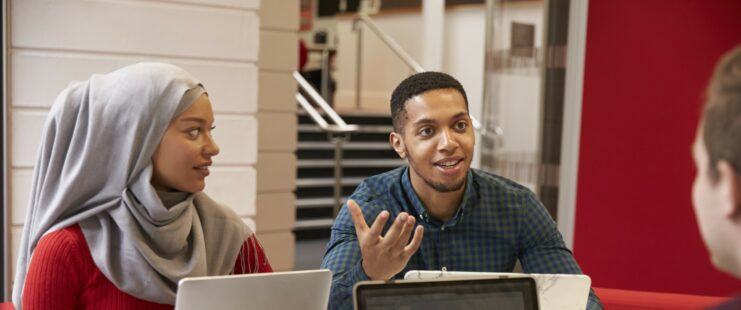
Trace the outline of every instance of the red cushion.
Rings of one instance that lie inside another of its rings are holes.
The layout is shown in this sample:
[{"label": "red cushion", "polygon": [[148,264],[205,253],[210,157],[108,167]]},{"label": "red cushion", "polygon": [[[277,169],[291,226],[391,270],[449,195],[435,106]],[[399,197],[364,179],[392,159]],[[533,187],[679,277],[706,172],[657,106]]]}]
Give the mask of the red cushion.
[{"label": "red cushion", "polygon": [[0,304],[0,310],[13,310],[15,309],[13,303],[11,302],[3,302],[1,303]]},{"label": "red cushion", "polygon": [[704,309],[728,301],[728,297],[719,297],[683,294],[665,293],[625,290],[618,289],[598,288],[594,287],[594,291],[606,309],[615,310],[655,310],[666,309],[679,310]]}]

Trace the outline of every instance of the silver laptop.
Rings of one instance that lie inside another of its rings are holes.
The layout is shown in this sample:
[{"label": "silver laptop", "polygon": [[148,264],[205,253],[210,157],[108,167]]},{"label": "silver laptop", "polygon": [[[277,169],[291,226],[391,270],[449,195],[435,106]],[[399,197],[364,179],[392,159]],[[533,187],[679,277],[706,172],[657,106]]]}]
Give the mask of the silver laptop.
[{"label": "silver laptop", "polygon": [[332,276],[331,271],[326,269],[301,271],[266,273],[239,275],[184,278],[179,283],[175,306],[175,310],[232,309],[309,309],[323,310],[327,309]]},{"label": "silver laptop", "polygon": [[395,309],[410,310],[477,310],[482,309],[513,310],[538,310],[538,300],[535,281],[531,278],[524,277],[516,278],[457,278],[422,280],[366,281],[359,282],[354,286],[353,295],[355,310],[391,310]]},{"label": "silver laptop", "polygon": [[511,273],[469,272],[443,271],[438,270],[432,271],[424,271],[414,270],[405,273],[405,279],[425,279],[448,278],[469,278],[492,277],[505,278],[530,277],[534,279],[537,286],[538,296],[540,308],[544,310],[579,309],[586,309],[589,293],[591,283],[591,279],[585,275],[559,274],[533,274]]}]

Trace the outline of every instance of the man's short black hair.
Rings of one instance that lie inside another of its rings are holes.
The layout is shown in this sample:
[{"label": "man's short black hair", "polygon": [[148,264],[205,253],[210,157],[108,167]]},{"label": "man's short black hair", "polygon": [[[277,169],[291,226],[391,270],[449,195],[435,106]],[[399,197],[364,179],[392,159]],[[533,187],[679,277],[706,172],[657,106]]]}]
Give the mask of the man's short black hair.
[{"label": "man's short black hair", "polygon": [[391,98],[390,102],[392,121],[395,132],[401,132],[405,123],[406,114],[405,107],[407,101],[413,97],[431,90],[444,89],[453,89],[458,91],[463,97],[468,110],[468,103],[466,93],[460,82],[448,74],[440,72],[428,71],[415,74],[407,78],[400,83],[393,92]]}]

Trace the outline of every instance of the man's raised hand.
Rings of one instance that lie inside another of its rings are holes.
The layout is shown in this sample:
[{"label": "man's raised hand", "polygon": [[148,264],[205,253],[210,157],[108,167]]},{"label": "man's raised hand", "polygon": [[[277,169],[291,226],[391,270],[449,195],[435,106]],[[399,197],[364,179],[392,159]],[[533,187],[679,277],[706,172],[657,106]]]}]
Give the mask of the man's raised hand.
[{"label": "man's raised hand", "polygon": [[[410,258],[419,249],[424,231],[421,225],[414,229],[415,218],[403,212],[398,215],[387,232],[385,236],[381,236],[382,230],[389,217],[389,212],[384,210],[379,214],[369,228],[363,216],[362,211],[355,201],[348,200],[347,205],[354,224],[363,261],[362,266],[365,273],[371,280],[387,280],[403,270]],[[414,233],[413,240],[409,241],[411,234]]]}]

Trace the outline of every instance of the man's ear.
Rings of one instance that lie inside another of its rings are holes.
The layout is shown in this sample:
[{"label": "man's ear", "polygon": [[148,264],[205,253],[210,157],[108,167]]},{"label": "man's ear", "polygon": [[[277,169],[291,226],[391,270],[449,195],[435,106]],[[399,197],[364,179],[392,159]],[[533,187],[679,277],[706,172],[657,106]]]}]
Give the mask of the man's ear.
[{"label": "man's ear", "polygon": [[737,172],[729,162],[725,160],[720,160],[716,165],[719,176],[718,185],[724,198],[729,204],[724,204],[722,212],[726,217],[733,218],[741,215],[741,187],[741,181]]},{"label": "man's ear", "polygon": [[394,149],[400,158],[405,159],[407,155],[406,150],[401,134],[395,132],[391,132],[389,136],[389,141],[391,145]]}]

